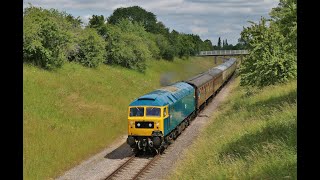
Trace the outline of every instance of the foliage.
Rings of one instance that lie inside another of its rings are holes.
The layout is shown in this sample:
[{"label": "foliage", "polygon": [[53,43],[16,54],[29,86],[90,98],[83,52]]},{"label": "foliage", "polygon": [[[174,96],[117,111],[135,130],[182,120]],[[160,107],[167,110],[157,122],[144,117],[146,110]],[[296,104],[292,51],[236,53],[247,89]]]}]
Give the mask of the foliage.
[{"label": "foliage", "polygon": [[106,30],[105,19],[103,15],[97,16],[99,15],[93,15],[91,16],[93,17],[89,18],[89,22],[87,26],[87,27],[96,29],[99,34],[104,37],[105,37],[106,33]]},{"label": "foliage", "polygon": [[71,30],[73,26],[71,22],[66,19],[66,13],[61,13],[54,9],[48,10],[31,6],[24,9],[24,13],[23,22],[23,58],[24,62],[29,62],[49,70],[58,68],[62,66],[67,59],[68,53],[73,40]]},{"label": "foliage", "polygon": [[270,15],[274,20],[275,21],[271,23],[275,23],[278,26],[281,33],[284,37],[288,37],[284,40],[291,46],[287,50],[295,54],[296,54],[297,50],[297,4],[296,0],[280,0],[279,6],[275,8],[274,7],[270,13]]},{"label": "foliage", "polygon": [[203,51],[209,51],[213,50],[213,46],[211,41],[207,39],[204,41],[203,48],[202,46]]},{"label": "foliage", "polygon": [[89,28],[85,28],[87,29],[83,30],[79,38],[78,49],[76,50],[78,50],[75,56],[75,61],[79,62],[85,66],[90,67],[97,67],[102,63],[105,61],[106,52],[105,49],[105,42],[103,38],[96,32],[96,30]]},{"label": "foliage", "polygon": [[66,17],[66,20],[70,22],[73,26],[75,28],[80,28],[83,23],[79,15],[77,18],[74,17],[70,14],[69,13]]},{"label": "foliage", "polygon": [[190,35],[184,34],[180,34],[179,37],[179,41],[181,45],[180,50],[178,53],[179,57],[182,58],[183,56],[187,58],[189,58],[189,56],[194,55],[195,55],[195,48],[196,48],[194,43],[192,41],[192,37]]},{"label": "foliage", "polygon": [[154,35],[145,31],[145,29],[142,23],[136,22],[132,22],[127,19],[122,19],[115,25],[121,28],[120,29],[124,32],[129,33],[135,34],[134,35],[138,36],[143,39],[149,50],[153,58],[158,59],[160,58],[159,54],[160,52],[159,48],[156,44]]},{"label": "foliage", "polygon": [[156,44],[159,48],[160,52],[159,53],[162,58],[166,60],[173,61],[174,57],[174,52],[173,48],[170,44],[170,43],[166,37],[161,34],[156,34],[155,36],[154,34]]},{"label": "foliage", "polygon": [[[128,29],[121,29],[125,27],[125,20],[119,22],[118,26],[107,26],[107,44],[106,48],[107,52],[107,58],[106,63],[111,64],[118,64],[125,67],[138,70],[143,73],[146,69],[146,60],[151,58],[151,54],[148,47],[145,43],[144,38],[137,35],[137,34],[130,32],[130,28]],[[138,28],[137,26],[134,28]]]},{"label": "foliage", "polygon": [[179,34],[180,36],[179,32],[175,31],[176,30],[172,30],[169,35],[168,39],[170,44],[172,47],[172,51],[174,52],[174,56],[177,56],[180,51],[180,50],[182,47],[181,43],[179,39]]},{"label": "foliage", "polygon": [[166,37],[168,37],[170,32],[169,33],[169,28],[168,28],[160,21],[158,22],[157,22],[153,31],[152,32],[152,33],[157,34],[161,34],[165,36]]},{"label": "foliage", "polygon": [[221,50],[221,41],[220,37],[219,37],[217,45],[219,50],[220,48]]},{"label": "foliage", "polygon": [[[184,59],[196,55],[202,50],[209,50],[213,49],[210,39],[203,42],[198,35],[180,33],[174,30],[170,32],[168,28],[161,22],[157,20],[155,15],[137,6],[116,9],[110,17],[106,19],[103,15],[93,15],[85,29],[82,26],[83,23],[79,17],[76,18],[69,14],[52,9],[48,10],[32,7],[24,9],[24,31],[23,42],[24,62],[30,62],[41,67],[48,69],[53,69],[61,67],[66,60],[79,62],[84,65],[90,67],[97,67],[101,62],[101,57],[106,56],[104,63],[111,64],[116,64],[143,72],[146,70],[146,61],[151,58],[157,60],[162,58],[166,60],[172,61],[178,56]],[[95,29],[102,38],[104,42],[91,30],[87,29]],[[101,48],[104,43],[105,48]]]},{"label": "foliage", "polygon": [[157,32],[155,31],[157,24],[156,16],[151,12],[149,12],[138,6],[131,6],[133,7],[121,8],[117,8],[113,13],[108,19],[108,23],[112,24],[116,24],[120,22],[123,19],[129,19],[130,21],[142,23],[145,28],[147,32]]},{"label": "foliage", "polygon": [[[260,87],[267,86],[273,84],[286,82],[296,77],[297,73],[296,50],[296,18],[294,1],[285,0],[287,1],[281,1],[278,7],[272,10],[271,15],[277,18],[268,20],[262,17],[259,23],[254,23],[249,27],[245,28],[241,33],[241,37],[244,41],[250,53],[242,63],[240,71],[241,77],[241,85],[259,86]],[[291,4],[287,6],[284,4]]]}]

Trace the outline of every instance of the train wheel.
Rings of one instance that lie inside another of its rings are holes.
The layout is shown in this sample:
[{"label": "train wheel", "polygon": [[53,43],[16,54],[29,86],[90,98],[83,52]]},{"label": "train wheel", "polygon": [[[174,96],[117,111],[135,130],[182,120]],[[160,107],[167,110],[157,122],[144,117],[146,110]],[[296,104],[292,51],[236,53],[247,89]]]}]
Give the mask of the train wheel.
[{"label": "train wheel", "polygon": [[185,127],[187,127],[191,124],[189,124],[190,122],[189,121],[189,117],[185,122]]}]

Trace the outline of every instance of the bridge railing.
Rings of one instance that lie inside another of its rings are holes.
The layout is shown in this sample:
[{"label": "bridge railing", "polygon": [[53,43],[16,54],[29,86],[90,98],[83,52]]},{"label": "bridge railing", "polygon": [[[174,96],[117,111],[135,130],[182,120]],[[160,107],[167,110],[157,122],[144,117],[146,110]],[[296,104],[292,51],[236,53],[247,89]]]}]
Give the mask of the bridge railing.
[{"label": "bridge railing", "polygon": [[200,51],[199,55],[201,56],[202,55],[235,55],[248,54],[248,50],[215,50],[211,51]]}]

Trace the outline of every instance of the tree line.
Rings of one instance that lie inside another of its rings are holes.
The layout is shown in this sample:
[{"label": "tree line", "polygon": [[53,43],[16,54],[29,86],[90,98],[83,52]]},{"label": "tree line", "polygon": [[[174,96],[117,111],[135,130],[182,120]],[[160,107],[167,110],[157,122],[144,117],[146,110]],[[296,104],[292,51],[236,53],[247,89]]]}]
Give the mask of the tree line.
[{"label": "tree line", "polygon": [[[150,59],[158,60],[161,59],[173,61],[175,57],[186,59],[199,53],[199,51],[209,51],[215,48],[210,40],[203,41],[198,35],[181,33],[174,30],[170,31],[162,22],[158,21],[155,15],[138,6],[117,9],[107,18],[102,15],[94,15],[89,19],[89,23],[85,26],[79,17],[74,17],[70,14],[53,9],[44,9],[40,7],[34,7],[30,3],[28,7],[24,9],[23,18],[23,58],[24,62],[31,63],[40,67],[51,70],[62,67],[65,62],[70,61],[78,62],[87,67],[96,67],[103,63],[108,64],[116,64],[128,68],[137,70],[143,72],[146,70],[146,61]],[[227,42],[222,46],[227,48]]]},{"label": "tree line", "polygon": [[238,43],[236,45],[228,44],[228,43],[227,39],[223,39],[221,44],[221,37],[219,37],[217,43],[217,45],[212,45],[212,49],[215,50],[244,50],[246,48],[244,43],[242,39],[240,38],[238,39]]}]

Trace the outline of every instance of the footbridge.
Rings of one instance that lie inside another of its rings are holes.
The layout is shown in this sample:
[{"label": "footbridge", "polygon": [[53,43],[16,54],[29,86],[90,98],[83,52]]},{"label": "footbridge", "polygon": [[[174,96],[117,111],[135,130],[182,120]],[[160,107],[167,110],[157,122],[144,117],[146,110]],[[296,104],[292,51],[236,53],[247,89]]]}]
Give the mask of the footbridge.
[{"label": "footbridge", "polygon": [[241,55],[245,55],[249,54],[248,51],[249,50],[214,50],[212,51],[200,51],[199,56],[226,56]]},{"label": "footbridge", "polygon": [[[223,57],[228,56],[226,57],[233,56],[237,56],[239,57],[240,55],[240,62],[244,61],[243,60],[243,56],[246,55],[250,54],[249,53],[248,50],[215,50],[211,51],[200,51],[198,55],[199,56],[214,56],[214,61],[216,65],[217,63],[217,57],[220,56],[225,56]],[[227,59],[228,58],[223,58],[223,61],[226,61]]]}]

